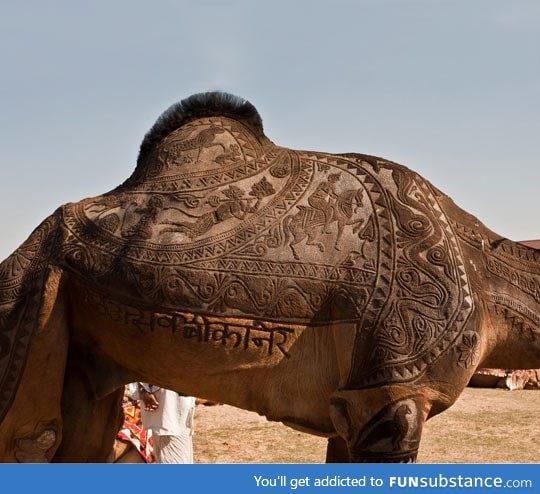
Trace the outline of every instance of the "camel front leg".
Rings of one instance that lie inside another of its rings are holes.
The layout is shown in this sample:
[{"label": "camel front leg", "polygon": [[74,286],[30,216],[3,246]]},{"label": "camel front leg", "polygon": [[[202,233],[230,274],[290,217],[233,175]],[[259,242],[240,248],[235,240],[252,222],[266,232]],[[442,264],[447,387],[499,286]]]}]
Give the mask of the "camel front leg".
[{"label": "camel front leg", "polygon": [[0,426],[0,462],[49,462],[61,441],[62,434],[61,399],[68,342],[68,334],[63,292],[60,288],[61,272],[52,269],[42,286],[41,307],[37,316],[36,327],[23,373],[13,403]]},{"label": "camel front leg", "polygon": [[343,444],[347,444],[350,462],[361,462],[398,463],[415,462],[417,455],[424,423],[432,405],[427,398],[428,394],[416,389],[399,386],[386,386],[378,389],[337,391],[331,399],[331,416],[337,431],[342,439],[343,443],[336,439],[330,445],[337,453],[335,457],[330,456],[330,461],[344,461]]}]

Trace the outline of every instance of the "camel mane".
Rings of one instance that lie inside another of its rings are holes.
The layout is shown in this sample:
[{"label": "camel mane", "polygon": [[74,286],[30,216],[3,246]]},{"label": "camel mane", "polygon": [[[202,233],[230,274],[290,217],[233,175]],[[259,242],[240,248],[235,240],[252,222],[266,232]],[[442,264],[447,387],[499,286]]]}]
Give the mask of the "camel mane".
[{"label": "camel mane", "polygon": [[262,120],[256,108],[248,101],[240,97],[221,91],[214,91],[195,94],[171,106],[160,115],[152,127],[145,136],[141,144],[137,161],[137,165],[144,161],[147,156],[160,141],[172,132],[187,123],[196,119],[217,116],[223,116],[240,121],[249,128],[259,138],[264,137]]}]

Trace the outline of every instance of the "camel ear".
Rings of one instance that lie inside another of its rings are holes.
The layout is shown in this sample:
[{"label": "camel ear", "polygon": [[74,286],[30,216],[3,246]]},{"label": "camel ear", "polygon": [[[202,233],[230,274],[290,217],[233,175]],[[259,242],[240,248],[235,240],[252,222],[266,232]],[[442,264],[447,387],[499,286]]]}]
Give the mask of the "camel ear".
[{"label": "camel ear", "polygon": [[330,403],[330,416],[337,433],[349,443],[352,438],[351,419],[348,409],[348,403],[346,399],[336,397],[332,397]]}]

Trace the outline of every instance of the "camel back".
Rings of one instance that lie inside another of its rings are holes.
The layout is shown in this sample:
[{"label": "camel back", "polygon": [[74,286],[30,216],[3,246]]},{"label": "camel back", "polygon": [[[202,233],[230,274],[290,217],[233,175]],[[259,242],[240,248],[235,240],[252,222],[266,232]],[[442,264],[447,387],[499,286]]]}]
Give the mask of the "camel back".
[{"label": "camel back", "polygon": [[[46,263],[59,265],[88,290],[88,297],[112,318],[130,318],[140,325],[166,324],[137,313],[167,314],[166,325],[195,316],[204,321],[214,318],[235,318],[252,328],[279,330],[279,349],[286,354],[288,329],[295,325],[312,326],[347,323],[356,334],[348,386],[363,387],[414,379],[461,337],[473,304],[462,254],[452,223],[440,202],[445,197],[414,172],[380,158],[356,154],[344,155],[290,150],[275,145],[264,136],[258,112],[245,101],[213,94],[185,101],[162,116],[145,139],[134,175],[112,192],[62,207],[57,215],[59,226],[55,231],[54,259],[39,255],[27,285],[40,292],[40,276]],[[14,389],[5,386],[6,375],[16,383],[25,362],[12,357],[24,352],[30,341],[28,331],[21,333],[22,326],[0,319],[5,340],[0,369],[6,392],[0,406],[6,406]],[[23,282],[10,274],[12,261],[1,264],[0,303],[25,296],[9,287]],[[17,259],[25,254],[19,249]]]}]

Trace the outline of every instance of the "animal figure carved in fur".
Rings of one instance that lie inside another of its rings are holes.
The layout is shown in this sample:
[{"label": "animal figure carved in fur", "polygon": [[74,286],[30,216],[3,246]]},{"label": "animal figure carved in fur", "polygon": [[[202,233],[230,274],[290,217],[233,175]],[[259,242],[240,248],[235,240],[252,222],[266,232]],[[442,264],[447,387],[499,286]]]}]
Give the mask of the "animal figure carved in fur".
[{"label": "animal figure carved in fur", "polygon": [[[254,411],[298,429],[329,437],[327,461],[414,462],[425,421],[453,405],[477,367],[540,368],[540,252],[511,242],[490,231],[423,178],[403,166],[374,156],[291,150],[274,144],[264,135],[261,118],[249,102],[220,92],[192,96],[164,112],[144,139],[134,174],[110,193],[61,206],[32,233],[27,241],[0,265],[0,458],[4,461],[103,461],[109,456],[120,421],[123,384],[142,381]],[[99,441],[88,439],[88,430],[100,430]]]}]

